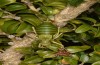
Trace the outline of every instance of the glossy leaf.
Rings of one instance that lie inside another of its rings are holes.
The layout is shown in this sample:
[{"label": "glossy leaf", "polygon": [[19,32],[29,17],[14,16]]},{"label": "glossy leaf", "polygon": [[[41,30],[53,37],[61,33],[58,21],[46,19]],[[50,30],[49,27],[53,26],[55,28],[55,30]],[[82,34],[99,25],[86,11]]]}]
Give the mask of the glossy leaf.
[{"label": "glossy leaf", "polygon": [[39,17],[38,19],[35,15],[27,14],[21,14],[23,15],[19,15],[22,19],[22,20],[27,22],[31,24],[36,27],[37,26],[41,24],[42,23],[40,19],[39,21]]},{"label": "glossy leaf", "polygon": [[97,52],[93,52],[89,54],[90,56],[90,58],[88,62],[93,63],[99,61],[100,61],[100,53],[98,54]]},{"label": "glossy leaf", "polygon": [[53,44],[49,45],[46,47],[53,51],[57,52],[59,48],[62,48],[58,45],[56,44]]},{"label": "glossy leaf", "polygon": [[52,15],[53,13],[53,9],[51,7],[47,7],[43,6],[41,8],[43,12],[47,15]]},{"label": "glossy leaf", "polygon": [[27,6],[21,3],[12,3],[14,4],[9,4],[11,5],[7,6],[6,10],[9,11],[15,11],[25,9],[27,8]]},{"label": "glossy leaf", "polygon": [[62,65],[63,64],[68,64],[73,65],[77,65],[78,61],[77,63],[77,60],[71,57],[64,57]]},{"label": "glossy leaf", "polygon": [[74,53],[84,51],[89,49],[90,48],[92,47],[85,45],[83,46],[72,46],[66,47],[66,51],[67,49],[70,53]]},{"label": "glossy leaf", "polygon": [[38,50],[37,53],[40,57],[47,58],[54,58],[55,56],[54,52],[50,51],[48,51]]},{"label": "glossy leaf", "polygon": [[1,19],[0,17],[0,29],[1,27],[4,23],[6,20],[7,19]]},{"label": "glossy leaf", "polygon": [[19,36],[28,32],[31,32],[32,30],[32,26],[31,25],[26,23],[27,22],[23,22],[23,24],[22,22],[16,31],[17,35]]},{"label": "glossy leaf", "polygon": [[74,19],[69,22],[71,22],[77,24],[82,24],[83,22],[84,21]]},{"label": "glossy leaf", "polygon": [[97,32],[96,32],[94,37],[100,37],[100,27],[98,27]]},{"label": "glossy leaf", "polygon": [[22,22],[16,31],[16,33],[18,33],[22,31],[27,27],[27,23],[23,22],[23,24]]},{"label": "glossy leaf", "polygon": [[89,61],[89,56],[86,54],[82,54],[80,58],[80,61],[83,63],[85,63]]},{"label": "glossy leaf", "polygon": [[23,61],[23,62],[27,64],[34,63],[32,64],[42,62],[44,59],[38,56],[32,56],[28,58]]},{"label": "glossy leaf", "polygon": [[58,65],[58,62],[57,61],[53,61],[50,65]]},{"label": "glossy leaf", "polygon": [[83,0],[68,0],[68,3],[73,6],[77,6],[83,2],[85,1]]},{"label": "glossy leaf", "polygon": [[4,12],[0,10],[0,17],[2,17],[3,13]]},{"label": "glossy leaf", "polygon": [[95,62],[91,65],[100,65],[100,61],[96,61],[98,62]]},{"label": "glossy leaf", "polygon": [[70,28],[66,27],[62,27],[62,29],[61,27],[59,31],[62,33],[74,31]]},{"label": "glossy leaf", "polygon": [[86,20],[94,23],[94,25],[97,21],[95,19],[88,17],[81,17],[80,19]]},{"label": "glossy leaf", "polygon": [[72,58],[77,59],[75,60],[79,60],[79,56],[76,54],[72,54]]},{"label": "glossy leaf", "polygon": [[45,4],[46,6],[50,6],[57,7],[61,9],[65,8],[66,4],[61,2],[54,2]]},{"label": "glossy leaf", "polygon": [[33,51],[31,47],[19,47],[15,49],[17,51],[23,54],[30,54],[34,52],[34,49]]},{"label": "glossy leaf", "polygon": [[82,33],[87,31],[91,29],[91,26],[86,24],[84,24],[80,26],[74,31],[77,33]]},{"label": "glossy leaf", "polygon": [[5,21],[4,24],[3,24],[1,29],[3,30],[1,31],[8,33],[8,27],[17,21],[13,20],[7,20],[9,21]]},{"label": "glossy leaf", "polygon": [[8,25],[7,32],[7,33],[11,34],[15,33],[17,29],[20,24],[20,22],[17,22],[16,20],[16,22],[12,24],[9,26]]},{"label": "glossy leaf", "polygon": [[44,61],[41,65],[49,65],[54,61],[52,60],[46,60],[48,61]]},{"label": "glossy leaf", "polygon": [[16,2],[16,0],[0,0],[0,7],[2,7],[9,4]]},{"label": "glossy leaf", "polygon": [[94,49],[95,51],[99,51],[100,53],[100,44],[96,45],[95,44]]}]

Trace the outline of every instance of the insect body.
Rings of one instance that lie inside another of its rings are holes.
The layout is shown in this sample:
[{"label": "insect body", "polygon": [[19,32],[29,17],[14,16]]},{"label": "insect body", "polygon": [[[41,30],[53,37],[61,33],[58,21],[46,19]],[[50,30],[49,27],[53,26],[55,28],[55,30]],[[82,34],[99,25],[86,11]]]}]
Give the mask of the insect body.
[{"label": "insect body", "polygon": [[57,27],[52,24],[53,23],[47,22],[45,22],[43,23],[36,28],[36,30],[37,34],[42,35],[53,35],[58,32],[56,31],[58,30]]},{"label": "insect body", "polygon": [[36,28],[36,32],[38,35],[38,37],[41,42],[40,44],[39,42],[39,47],[47,47],[51,45],[51,43],[54,43],[58,45],[62,46],[60,43],[56,42],[54,38],[56,37],[54,37],[58,32],[58,28],[56,26],[49,22],[45,22],[43,23]]}]

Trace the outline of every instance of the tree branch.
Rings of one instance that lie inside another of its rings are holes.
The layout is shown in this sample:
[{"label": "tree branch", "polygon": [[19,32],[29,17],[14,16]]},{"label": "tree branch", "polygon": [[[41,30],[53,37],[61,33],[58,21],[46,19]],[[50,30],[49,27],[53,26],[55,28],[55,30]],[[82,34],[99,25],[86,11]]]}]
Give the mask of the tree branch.
[{"label": "tree branch", "polygon": [[62,26],[66,25],[67,21],[68,21],[75,18],[83,12],[87,10],[94,4],[99,1],[97,0],[85,0],[85,2],[76,7],[70,6],[68,6],[63,10],[59,13],[55,15],[54,22],[55,20],[54,24],[60,27],[64,27]]},{"label": "tree branch", "polygon": [[[18,53],[20,52],[15,51],[15,48],[22,47],[26,47],[31,46],[32,40],[33,42],[36,38],[36,35],[33,33],[28,33],[24,38],[19,40],[18,39],[14,39],[13,37],[10,38],[13,40],[12,44],[13,42],[13,45],[2,53],[0,54],[0,58],[3,62],[3,65],[17,65],[22,61],[20,60],[23,55],[23,54]],[[13,39],[12,39],[12,38],[13,38]]]}]

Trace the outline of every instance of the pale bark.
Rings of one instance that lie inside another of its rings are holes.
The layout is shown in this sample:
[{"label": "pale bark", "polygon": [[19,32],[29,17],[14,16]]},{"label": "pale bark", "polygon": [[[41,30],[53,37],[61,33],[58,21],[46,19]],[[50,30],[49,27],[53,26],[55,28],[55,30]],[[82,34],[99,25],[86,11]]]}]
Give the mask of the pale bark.
[{"label": "pale bark", "polygon": [[28,36],[26,36],[22,39],[19,40],[17,39],[14,40],[13,38],[13,43],[12,41],[13,45],[2,53],[0,55],[0,59],[3,61],[3,65],[17,65],[22,61],[20,60],[23,55],[24,54],[20,54],[20,53],[15,51],[15,48],[22,47],[27,47],[31,45],[32,41],[34,41],[36,37],[37,36],[33,33],[29,33]]},{"label": "pale bark", "polygon": [[83,12],[87,10],[94,4],[99,1],[97,0],[85,0],[85,2],[84,2],[78,6],[77,7],[69,6],[68,6],[63,10],[59,13],[55,15],[54,22],[55,25],[62,27],[65,25],[66,25],[67,21],[68,21],[75,18]]}]

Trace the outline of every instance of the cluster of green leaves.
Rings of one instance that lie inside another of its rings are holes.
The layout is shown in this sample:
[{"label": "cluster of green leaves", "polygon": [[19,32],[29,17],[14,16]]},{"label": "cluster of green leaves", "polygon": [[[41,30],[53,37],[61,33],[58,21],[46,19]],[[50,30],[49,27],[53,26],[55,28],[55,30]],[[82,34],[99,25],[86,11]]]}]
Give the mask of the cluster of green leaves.
[{"label": "cluster of green leaves", "polygon": [[[84,51],[85,51],[91,48],[91,47],[86,45],[82,46],[71,46],[65,47],[65,50],[68,51],[66,55],[60,55],[62,51],[60,53],[59,51],[61,50],[57,51],[56,51],[46,48],[40,48],[38,47],[38,43],[37,42],[33,42],[31,47],[24,47],[16,48],[15,50],[20,52],[21,54],[22,52],[25,56],[23,58],[22,63],[21,61],[20,65],[29,65],[27,64],[34,65],[39,65],[37,64],[44,65],[53,65],[51,64],[55,65],[68,64],[73,65],[77,65],[79,61],[83,63],[87,62],[88,60],[89,62],[89,58],[88,54],[85,54]],[[54,47],[54,45],[50,48],[55,49],[57,46]],[[69,53],[70,51],[70,55]],[[58,53],[59,52],[59,55]]]},{"label": "cluster of green leaves", "polygon": [[[24,47],[16,48],[15,50],[23,54],[25,54],[24,55],[21,60],[23,61],[19,64],[22,65],[39,65],[37,64],[46,65],[64,65],[68,64],[73,65],[78,65],[79,63],[83,64],[85,63],[89,63],[93,65],[100,65],[100,26],[100,3],[97,3],[92,7],[93,11],[89,12],[85,12],[83,13],[78,17],[74,19],[69,21],[65,27],[60,28],[59,33],[63,33],[58,40],[57,38],[56,41],[51,42],[51,40],[52,40],[50,36],[46,37],[40,36],[40,39],[33,42],[31,46],[32,47]],[[43,27],[40,27],[40,24],[47,20],[50,20],[51,17],[58,13],[68,5],[70,4],[72,6],[77,6],[83,2],[85,1],[83,0],[30,0],[34,5],[35,7],[40,9],[38,13],[31,11],[27,6],[27,5],[20,1],[16,0],[1,0],[0,3],[0,32],[2,31],[8,34],[10,34],[18,36],[24,35],[25,33],[33,31],[31,27],[35,27],[37,29],[37,33],[40,34],[45,33],[45,34],[49,33],[51,34],[55,33],[55,31],[57,31],[55,27],[50,24],[42,25],[41,26]],[[0,35],[0,48],[1,50],[6,48],[8,47],[7,43],[11,40],[6,37],[2,37],[4,36]],[[13,19],[12,14],[21,18],[22,19]],[[56,42],[63,44],[64,48],[63,50],[59,49],[62,47],[57,43]],[[39,47],[40,43],[47,47],[41,48]],[[10,17],[9,16],[10,14],[11,18],[4,18],[6,16]],[[5,45],[6,42],[7,47],[4,47]],[[48,43],[48,39],[50,39],[50,40]],[[54,44],[55,42],[57,44]],[[10,13],[7,13],[8,12]],[[51,26],[53,27],[50,27]],[[37,28],[38,27],[40,28]],[[53,33],[52,32],[53,30]]]}]

